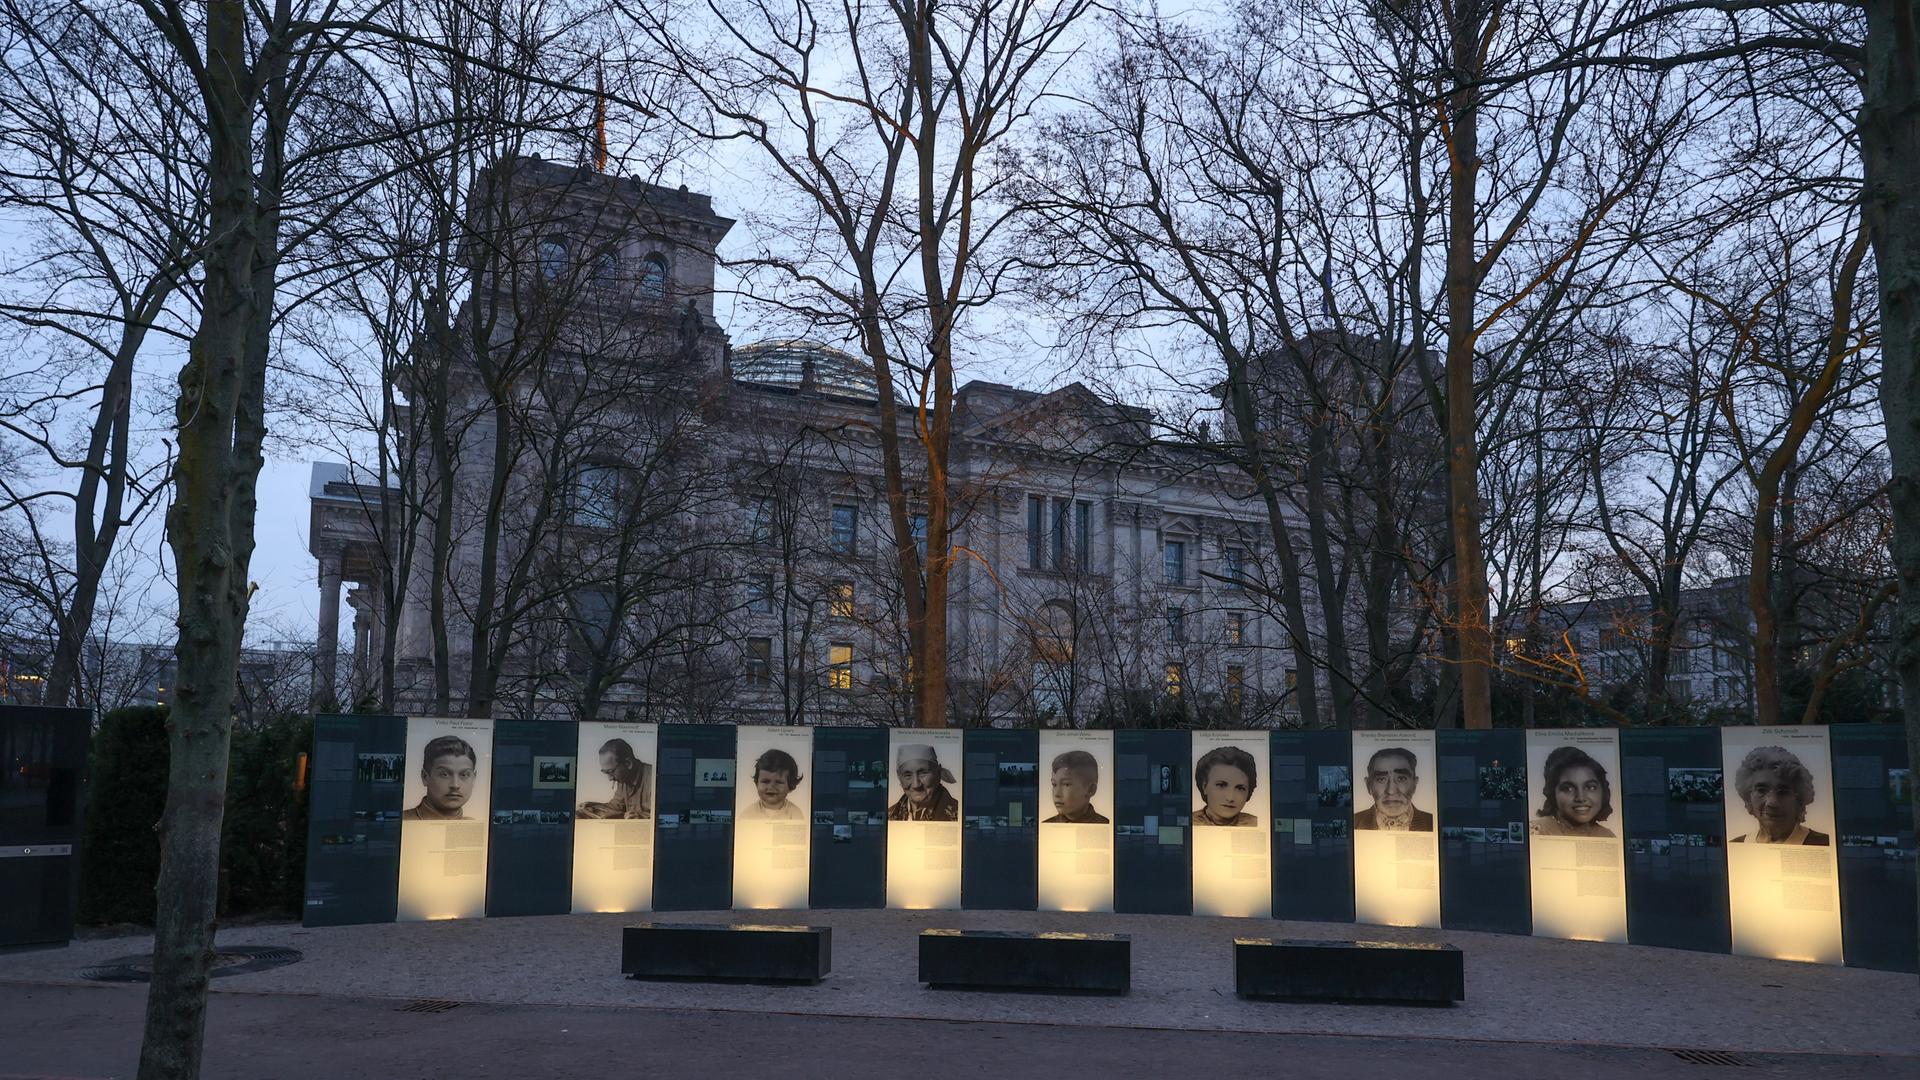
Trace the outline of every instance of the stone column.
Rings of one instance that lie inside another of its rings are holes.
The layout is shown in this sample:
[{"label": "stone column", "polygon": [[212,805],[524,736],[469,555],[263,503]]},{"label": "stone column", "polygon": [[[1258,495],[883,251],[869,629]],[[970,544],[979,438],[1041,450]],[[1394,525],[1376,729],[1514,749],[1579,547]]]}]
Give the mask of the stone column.
[{"label": "stone column", "polygon": [[342,578],[341,557],[337,554],[321,555],[319,571],[320,605],[317,642],[314,696],[316,703],[334,699],[336,694],[338,639]]}]

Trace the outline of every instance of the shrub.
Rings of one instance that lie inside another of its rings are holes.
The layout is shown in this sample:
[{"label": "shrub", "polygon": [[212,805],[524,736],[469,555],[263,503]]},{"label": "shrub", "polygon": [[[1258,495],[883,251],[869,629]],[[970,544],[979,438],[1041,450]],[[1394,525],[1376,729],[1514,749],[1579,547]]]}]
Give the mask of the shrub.
[{"label": "shrub", "polygon": [[155,886],[159,863],[159,824],[164,809],[168,776],[167,708],[163,706],[138,706],[109,711],[101,720],[94,741],[82,838],[79,922],[93,924],[128,922],[151,926],[155,911]]}]

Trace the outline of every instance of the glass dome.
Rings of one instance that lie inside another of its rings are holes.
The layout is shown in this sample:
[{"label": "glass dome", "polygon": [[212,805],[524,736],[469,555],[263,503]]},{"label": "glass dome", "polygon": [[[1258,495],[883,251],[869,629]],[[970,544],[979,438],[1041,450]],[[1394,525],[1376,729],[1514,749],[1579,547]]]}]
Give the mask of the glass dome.
[{"label": "glass dome", "polygon": [[756,343],[733,350],[731,364],[733,377],[736,381],[761,386],[790,390],[799,389],[811,368],[812,385],[821,393],[875,402],[879,396],[872,367],[864,361],[836,348],[814,341],[794,339]]}]

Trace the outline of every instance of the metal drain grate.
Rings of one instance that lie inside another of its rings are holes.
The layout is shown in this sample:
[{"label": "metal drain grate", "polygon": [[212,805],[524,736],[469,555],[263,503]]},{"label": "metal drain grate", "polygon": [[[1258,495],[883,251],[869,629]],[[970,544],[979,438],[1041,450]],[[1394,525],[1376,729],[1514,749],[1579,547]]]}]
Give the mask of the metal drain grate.
[{"label": "metal drain grate", "polygon": [[1669,1054],[1686,1063],[1700,1065],[1742,1067],[1753,1067],[1753,1063],[1734,1053],[1723,1051],[1695,1049],[1669,1049]]},{"label": "metal drain grate", "polygon": [[436,1013],[443,1013],[460,1007],[463,1002],[435,999],[417,999],[402,1006],[397,1010],[402,1012],[431,1014]]}]

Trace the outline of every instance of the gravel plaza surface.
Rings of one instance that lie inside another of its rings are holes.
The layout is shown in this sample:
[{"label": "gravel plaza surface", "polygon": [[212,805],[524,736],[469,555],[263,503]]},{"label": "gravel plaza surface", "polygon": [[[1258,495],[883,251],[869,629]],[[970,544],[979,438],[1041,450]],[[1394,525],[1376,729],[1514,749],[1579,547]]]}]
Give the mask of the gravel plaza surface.
[{"label": "gravel plaza surface", "polygon": [[[224,929],[219,944],[293,948],[305,954],[298,964],[217,978],[215,990],[373,999],[439,999],[508,1005],[559,1005],[1221,1032],[1253,1032],[1608,1046],[1920,1056],[1920,986],[1912,975],[1651,948],[1467,932],[1199,917],[964,911],[819,910],[550,916],[324,928],[269,924]],[[1231,942],[1237,936],[1448,942],[1465,951],[1467,1000],[1450,1008],[1242,1001],[1233,994]],[[1067,930],[1129,934],[1133,939],[1132,990],[1124,998],[931,990],[916,982],[916,935],[927,928]],[[801,923],[833,927],[832,975],[816,986],[635,981],[619,975],[620,928],[647,921]],[[76,942],[68,948],[0,954],[0,984],[73,984],[84,969],[150,950],[149,936],[118,936]]]}]

